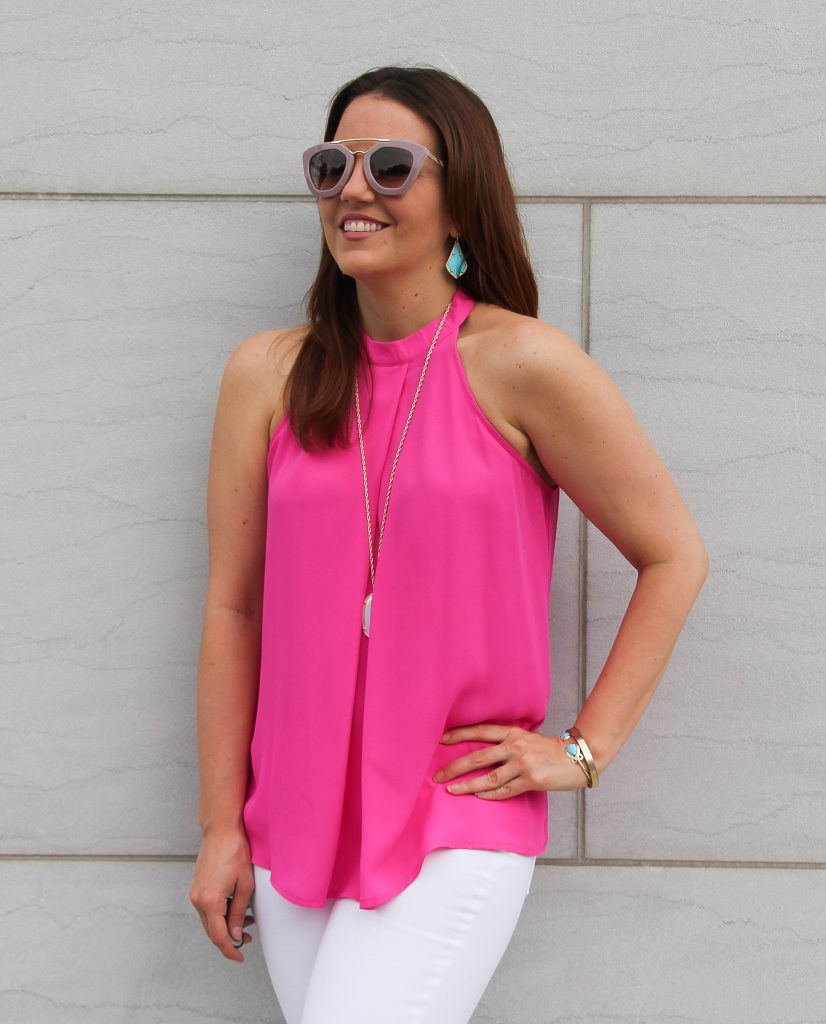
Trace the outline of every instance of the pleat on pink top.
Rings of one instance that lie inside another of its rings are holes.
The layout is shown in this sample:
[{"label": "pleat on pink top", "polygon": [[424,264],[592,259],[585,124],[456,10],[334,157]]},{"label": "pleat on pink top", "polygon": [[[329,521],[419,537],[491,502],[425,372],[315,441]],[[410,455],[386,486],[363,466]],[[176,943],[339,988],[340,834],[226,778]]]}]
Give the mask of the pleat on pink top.
[{"label": "pleat on pink top", "polygon": [[[396,469],[376,573],[369,640],[361,630],[363,602],[371,587],[362,468],[354,414],[349,449],[303,451],[283,417],[273,434],[267,460],[269,485],[259,694],[243,817],[253,863],[269,869],[272,886],[293,903],[320,908],[332,897],[356,899],[362,909],[374,909],[398,894],[419,874],[426,853],[439,847],[507,850],[538,856],[548,841],[548,793],[534,790],[507,799],[485,800],[471,794],[453,795],[431,778],[440,767],[490,742],[439,743],[444,729],[486,721],[537,730],[545,718],[551,687],[549,603],[559,495],[491,424],[474,397],[458,353],[457,336],[475,301],[459,287],[431,358]],[[371,400],[365,366],[358,372],[375,555],[392,462],[440,315],[405,338],[383,342],[362,334],[375,378]]]}]

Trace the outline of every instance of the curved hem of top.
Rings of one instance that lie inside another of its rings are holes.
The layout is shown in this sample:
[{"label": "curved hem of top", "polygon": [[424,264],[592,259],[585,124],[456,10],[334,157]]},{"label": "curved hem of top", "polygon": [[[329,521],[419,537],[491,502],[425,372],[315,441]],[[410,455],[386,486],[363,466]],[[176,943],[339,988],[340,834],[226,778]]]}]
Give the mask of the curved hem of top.
[{"label": "curved hem of top", "polygon": [[539,856],[545,847],[538,851],[522,849],[505,848],[501,846],[479,845],[475,843],[458,842],[447,845],[438,845],[432,846],[425,851],[416,868],[399,889],[381,897],[367,897],[359,901],[360,909],[375,909],[399,895],[410,885],[414,882],[421,872],[427,855],[439,849],[460,849],[499,852],[510,852],[528,856]]},{"label": "curved hem of top", "polygon": [[438,842],[425,850],[415,869],[403,883],[400,888],[378,897],[369,896],[360,899],[350,896],[339,895],[329,896],[321,903],[307,903],[296,897],[290,895],[274,883],[270,867],[261,863],[257,865],[268,871],[271,886],[284,898],[295,904],[312,909],[322,909],[332,900],[349,899],[359,903],[359,909],[370,910],[381,906],[397,896],[407,888],[420,875],[426,855],[439,849],[454,849],[485,850],[493,852],[511,852],[526,856],[538,857],[547,848],[547,842],[537,850],[531,849],[484,845],[480,845],[476,842],[450,841],[448,846],[443,842]]}]

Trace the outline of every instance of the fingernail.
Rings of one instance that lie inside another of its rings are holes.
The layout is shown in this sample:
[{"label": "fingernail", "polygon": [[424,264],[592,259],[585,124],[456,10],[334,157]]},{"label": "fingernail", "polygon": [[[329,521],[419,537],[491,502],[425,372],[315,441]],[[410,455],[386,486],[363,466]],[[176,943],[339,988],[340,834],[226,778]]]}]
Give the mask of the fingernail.
[{"label": "fingernail", "polygon": [[445,775],[444,771],[440,770],[434,775],[434,780],[436,781],[440,781],[444,779]]},{"label": "fingernail", "polygon": [[233,936],[236,940],[240,939],[242,935],[242,931],[240,927],[236,926],[231,928],[231,932]]}]

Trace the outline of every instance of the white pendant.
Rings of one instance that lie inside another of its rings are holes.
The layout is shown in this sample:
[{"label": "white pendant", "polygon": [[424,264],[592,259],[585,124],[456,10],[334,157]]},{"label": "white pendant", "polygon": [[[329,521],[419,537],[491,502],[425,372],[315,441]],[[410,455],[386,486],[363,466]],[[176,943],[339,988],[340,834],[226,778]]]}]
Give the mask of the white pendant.
[{"label": "white pendant", "polygon": [[362,626],[364,635],[369,637],[370,633],[370,622],[372,598],[372,592],[366,596],[363,607]]}]

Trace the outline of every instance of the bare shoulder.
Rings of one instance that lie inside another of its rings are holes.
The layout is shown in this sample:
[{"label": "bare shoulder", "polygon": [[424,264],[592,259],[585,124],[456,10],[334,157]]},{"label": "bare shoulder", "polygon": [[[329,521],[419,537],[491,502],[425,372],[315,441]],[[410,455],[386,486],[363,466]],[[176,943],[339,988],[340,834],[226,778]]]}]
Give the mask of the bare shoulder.
[{"label": "bare shoulder", "polygon": [[634,567],[685,558],[705,573],[708,559],[697,528],[676,485],[626,397],[604,368],[560,327],[479,302],[468,315],[466,337],[459,336],[458,346],[478,399],[498,429],[546,479],[552,479]]},{"label": "bare shoulder", "polygon": [[514,413],[524,430],[541,415],[565,413],[575,418],[583,404],[604,402],[616,411],[627,404],[615,383],[604,368],[561,328],[538,319],[522,318],[522,322],[514,325],[506,368],[514,400]]},{"label": "bare shoulder", "polygon": [[207,602],[210,609],[225,608],[261,624],[261,585],[267,521],[267,476],[268,426],[280,407],[283,376],[289,365],[291,342],[300,332],[293,328],[253,333],[235,346],[225,364],[216,405],[210,452],[207,491],[207,506],[209,557],[209,578]]},{"label": "bare shoulder", "polygon": [[515,331],[525,325],[536,323],[535,319],[489,303],[478,300],[468,316],[468,323],[473,323],[475,331],[482,335],[495,334],[506,339],[512,336]]},{"label": "bare shoulder", "polygon": [[562,329],[534,318],[509,319],[510,329],[502,331],[500,370],[510,398],[509,409],[518,427],[525,432],[543,465],[578,508],[637,569],[648,564],[686,558],[702,572],[707,559],[700,534],[672,477],[625,395],[605,369]]},{"label": "bare shoulder", "polygon": [[520,368],[523,339],[529,336],[538,322],[533,318],[484,302],[477,302],[462,326],[457,342],[457,349],[468,383],[481,410],[508,444],[553,488],[557,485],[543,464],[527,431],[522,425],[519,413],[520,391]]},{"label": "bare shoulder", "polygon": [[490,357],[499,360],[498,369],[503,370],[511,369],[517,374],[528,369],[525,364],[537,358],[553,359],[573,349],[583,354],[579,344],[559,327],[536,318],[521,314],[496,306],[485,303],[478,303],[473,312],[478,311],[477,323],[479,332]]},{"label": "bare shoulder", "polygon": [[559,327],[541,320],[485,303],[478,303],[473,312],[480,311],[476,320],[478,335],[478,356],[489,367],[489,371],[501,380],[509,418],[515,427],[526,431],[526,408],[533,401],[547,402],[553,399],[554,390],[569,387],[573,377],[586,378],[589,386],[608,380],[607,376],[571,336]]},{"label": "bare shoulder", "polygon": [[284,327],[257,332],[244,339],[231,354],[226,370],[239,380],[238,393],[248,401],[254,402],[268,420],[270,437],[284,414],[284,385],[307,332],[307,324]]},{"label": "bare shoulder", "polygon": [[558,327],[544,321],[487,303],[478,302],[468,317],[469,330],[476,336],[479,347],[486,357],[497,362],[497,368],[502,371],[510,366],[518,371],[523,359],[534,353],[552,354],[573,347],[580,351],[578,343]]}]

